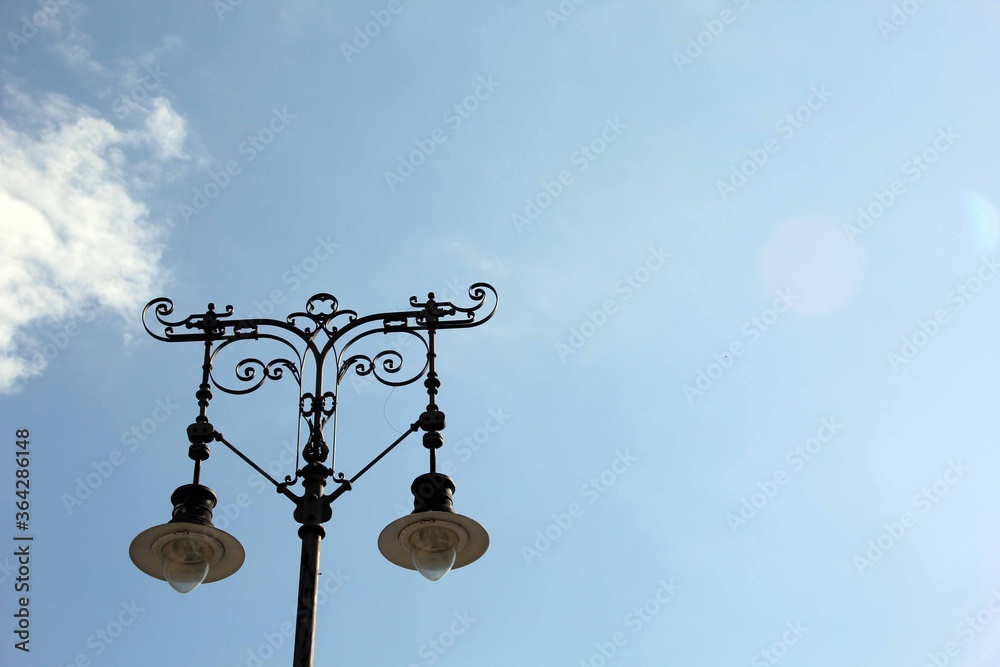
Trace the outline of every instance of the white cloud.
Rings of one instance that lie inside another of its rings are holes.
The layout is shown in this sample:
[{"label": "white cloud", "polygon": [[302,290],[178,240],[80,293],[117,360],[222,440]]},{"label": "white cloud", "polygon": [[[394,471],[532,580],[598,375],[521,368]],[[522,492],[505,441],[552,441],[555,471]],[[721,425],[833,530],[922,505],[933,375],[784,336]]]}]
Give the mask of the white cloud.
[{"label": "white cloud", "polygon": [[186,158],[183,148],[187,132],[185,121],[170,106],[169,101],[162,97],[152,100],[152,109],[146,120],[146,133],[155,143],[158,159],[167,160],[175,158]]},{"label": "white cloud", "polygon": [[186,124],[165,98],[153,99],[136,129],[120,129],[92,109],[55,93],[35,97],[8,81],[4,88],[5,113],[0,122],[0,314],[0,391],[11,392],[24,380],[42,372],[54,348],[47,333],[63,330],[66,323],[103,309],[133,321],[141,305],[157,292],[165,271],[160,267],[161,233],[151,221],[148,206],[136,195],[153,187],[135,174],[156,174],[166,161],[184,157]]},{"label": "white cloud", "polygon": [[103,74],[107,72],[106,68],[94,59],[91,54],[96,48],[96,42],[79,27],[86,12],[86,7],[80,3],[67,1],[61,4],[61,12],[52,12],[52,18],[45,27],[57,37],[51,49],[68,67],[80,73]]}]

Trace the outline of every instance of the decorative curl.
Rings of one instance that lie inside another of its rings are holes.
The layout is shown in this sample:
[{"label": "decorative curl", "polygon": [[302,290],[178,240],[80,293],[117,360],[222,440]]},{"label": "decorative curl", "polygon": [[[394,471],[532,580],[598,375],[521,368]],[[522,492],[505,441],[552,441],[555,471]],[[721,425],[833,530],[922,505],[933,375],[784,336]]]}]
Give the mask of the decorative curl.
[{"label": "decorative curl", "polygon": [[325,391],[318,400],[312,392],[306,392],[301,395],[299,403],[299,407],[300,415],[304,418],[308,418],[320,413],[327,418],[331,416],[335,412],[336,400],[336,394],[331,391]]},{"label": "decorative curl", "polygon": [[[321,328],[329,334],[336,333],[337,327],[331,326],[331,322],[338,316],[346,316],[350,322],[358,316],[354,310],[340,310],[339,303],[336,297],[328,293],[317,293],[307,300],[305,310],[292,313],[285,320],[291,325],[310,335]],[[303,326],[297,321],[303,317],[310,322],[312,326]]]},{"label": "decorative curl", "polygon": [[243,339],[233,339],[225,341],[213,351],[211,361],[213,368],[210,374],[211,381],[218,389],[229,394],[240,395],[251,393],[259,388],[268,380],[280,380],[288,370],[298,383],[302,384],[299,368],[301,357],[295,347],[282,338],[268,334],[261,334],[260,338],[275,340],[285,344],[294,352],[296,357],[295,361],[285,358],[277,358],[267,362],[252,357],[243,359],[235,365],[234,374],[237,380],[244,383],[253,383],[242,388],[230,387],[219,381],[215,374],[214,368],[217,355],[228,346]]},{"label": "decorative curl", "polygon": [[[471,285],[468,291],[469,297],[474,301],[473,305],[467,307],[457,306],[453,302],[435,300],[433,292],[428,294],[428,302],[419,302],[415,296],[410,296],[410,305],[415,308],[422,308],[421,312],[415,316],[418,327],[430,329],[461,328],[476,326],[484,323],[493,317],[498,305],[498,296],[496,290],[490,284],[481,282]],[[488,312],[477,320],[477,314],[489,301],[493,302]]]},{"label": "decorative curl", "polygon": [[458,306],[454,306],[457,312],[466,314],[468,321],[472,321],[476,319],[476,312],[483,308],[490,294],[491,296],[492,305],[487,313],[476,322],[477,325],[482,324],[492,318],[496,311],[498,306],[498,294],[493,286],[484,282],[472,284],[468,291],[469,297],[474,301],[474,305],[466,308]]},{"label": "decorative curl", "polygon": [[[396,349],[384,349],[372,357],[365,354],[356,354],[346,358],[341,362],[338,372],[338,384],[352,367],[355,372],[362,377],[370,375],[383,384],[392,387],[400,387],[413,383],[422,377],[428,368],[427,354],[429,350],[429,345],[426,339],[416,331],[400,329],[397,333],[404,333],[414,337],[423,345],[423,362],[413,375],[404,375],[402,379],[395,379],[387,376],[399,374],[404,368],[404,356]],[[341,351],[341,356],[356,342],[370,335],[383,332],[379,330],[373,330],[364,333],[351,340]]]},{"label": "decorative curl", "polygon": [[257,358],[247,358],[239,362],[235,368],[235,375],[241,382],[252,382],[260,369],[261,377],[256,383],[247,388],[237,390],[223,386],[212,376],[213,383],[220,389],[230,394],[242,394],[249,393],[260,387],[267,380],[278,380],[282,378],[286,368],[292,372],[293,376],[298,377],[297,367],[294,362],[286,359],[276,359],[266,364]]},{"label": "decorative curl", "polygon": [[[227,305],[224,311],[220,313],[216,312],[214,304],[210,303],[205,313],[193,314],[181,320],[172,320],[166,319],[174,312],[174,304],[169,298],[161,297],[149,301],[142,311],[142,319],[143,325],[148,334],[154,338],[166,342],[188,340],[210,340],[220,338],[224,335],[226,324],[219,319],[232,316],[234,311],[232,305]],[[188,329],[202,329],[202,334],[178,333],[179,328]],[[162,333],[157,332],[150,326],[151,322],[149,316],[151,311],[158,325],[154,327]]]}]

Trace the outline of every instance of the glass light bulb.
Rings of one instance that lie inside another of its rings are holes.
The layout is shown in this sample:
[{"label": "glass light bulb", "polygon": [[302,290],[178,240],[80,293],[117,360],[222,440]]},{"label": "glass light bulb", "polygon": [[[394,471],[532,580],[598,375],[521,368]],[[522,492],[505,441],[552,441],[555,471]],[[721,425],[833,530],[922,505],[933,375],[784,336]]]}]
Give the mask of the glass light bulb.
[{"label": "glass light bulb", "polygon": [[163,548],[163,569],[164,577],[174,590],[183,593],[190,592],[204,581],[209,571],[209,563],[203,544],[199,541],[186,536],[172,540]]},{"label": "glass light bulb", "polygon": [[457,537],[452,531],[445,528],[434,526],[426,526],[416,531],[410,538],[411,555],[414,566],[424,577],[432,581],[436,581],[443,577],[454,565],[457,555],[456,545],[458,541]]}]

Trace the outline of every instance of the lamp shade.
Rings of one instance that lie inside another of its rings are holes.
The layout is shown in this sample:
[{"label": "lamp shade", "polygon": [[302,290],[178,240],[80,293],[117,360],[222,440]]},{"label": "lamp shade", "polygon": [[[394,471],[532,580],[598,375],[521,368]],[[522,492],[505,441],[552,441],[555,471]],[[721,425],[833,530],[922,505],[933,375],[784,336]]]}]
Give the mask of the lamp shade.
[{"label": "lamp shade", "polygon": [[168,581],[175,590],[182,593],[189,592],[202,583],[214,582],[229,576],[237,571],[245,561],[245,550],[236,538],[214,526],[210,520],[217,500],[211,489],[199,484],[188,484],[180,487],[172,494],[171,501],[174,505],[173,518],[170,522],[147,529],[134,538],[129,549],[130,558],[140,570],[155,578]]},{"label": "lamp shade", "polygon": [[462,567],[479,559],[489,547],[489,536],[486,530],[477,522],[470,518],[454,512],[436,511],[423,511],[410,514],[391,522],[381,533],[378,539],[378,547],[383,556],[391,562],[407,569],[416,570],[413,552],[419,547],[415,543],[424,529],[435,528],[450,532],[456,537],[454,565],[444,571]]},{"label": "lamp shade", "polygon": [[[245,559],[245,550],[236,538],[213,526],[194,523],[170,522],[143,531],[132,542],[129,549],[130,558],[139,569],[152,577],[167,581],[164,559],[181,550],[190,552],[196,544],[209,569],[202,581],[187,589],[191,590],[200,583],[209,583],[223,579],[235,573],[242,565]],[[188,592],[178,588],[174,581],[169,581],[179,592]],[[179,580],[183,578],[183,574],[179,573]]]}]

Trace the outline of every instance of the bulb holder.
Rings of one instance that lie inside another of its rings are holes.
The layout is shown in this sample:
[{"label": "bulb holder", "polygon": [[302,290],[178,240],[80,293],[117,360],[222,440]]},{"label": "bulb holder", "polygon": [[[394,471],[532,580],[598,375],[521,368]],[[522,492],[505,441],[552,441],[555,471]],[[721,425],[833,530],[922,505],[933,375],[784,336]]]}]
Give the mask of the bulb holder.
[{"label": "bulb holder", "polygon": [[474,520],[454,511],[451,497],[455,490],[454,482],[447,476],[437,473],[427,473],[416,478],[411,486],[414,497],[414,512],[391,522],[381,533],[378,539],[379,550],[387,560],[405,569],[415,570],[409,538],[418,530],[425,527],[438,527],[451,531],[456,537],[456,559],[452,569],[457,569],[478,560],[489,547],[489,536],[484,527]]},{"label": "bulb holder", "polygon": [[174,505],[172,521],[145,530],[134,539],[129,548],[130,558],[137,568],[154,578],[165,581],[163,570],[163,552],[166,545],[176,539],[189,538],[196,540],[202,545],[209,563],[209,572],[202,583],[209,583],[223,579],[235,573],[242,565],[245,559],[245,549],[235,537],[215,527],[211,522],[212,511],[217,503],[216,495],[207,487],[196,484],[188,484],[180,487],[171,495],[171,501]]}]

